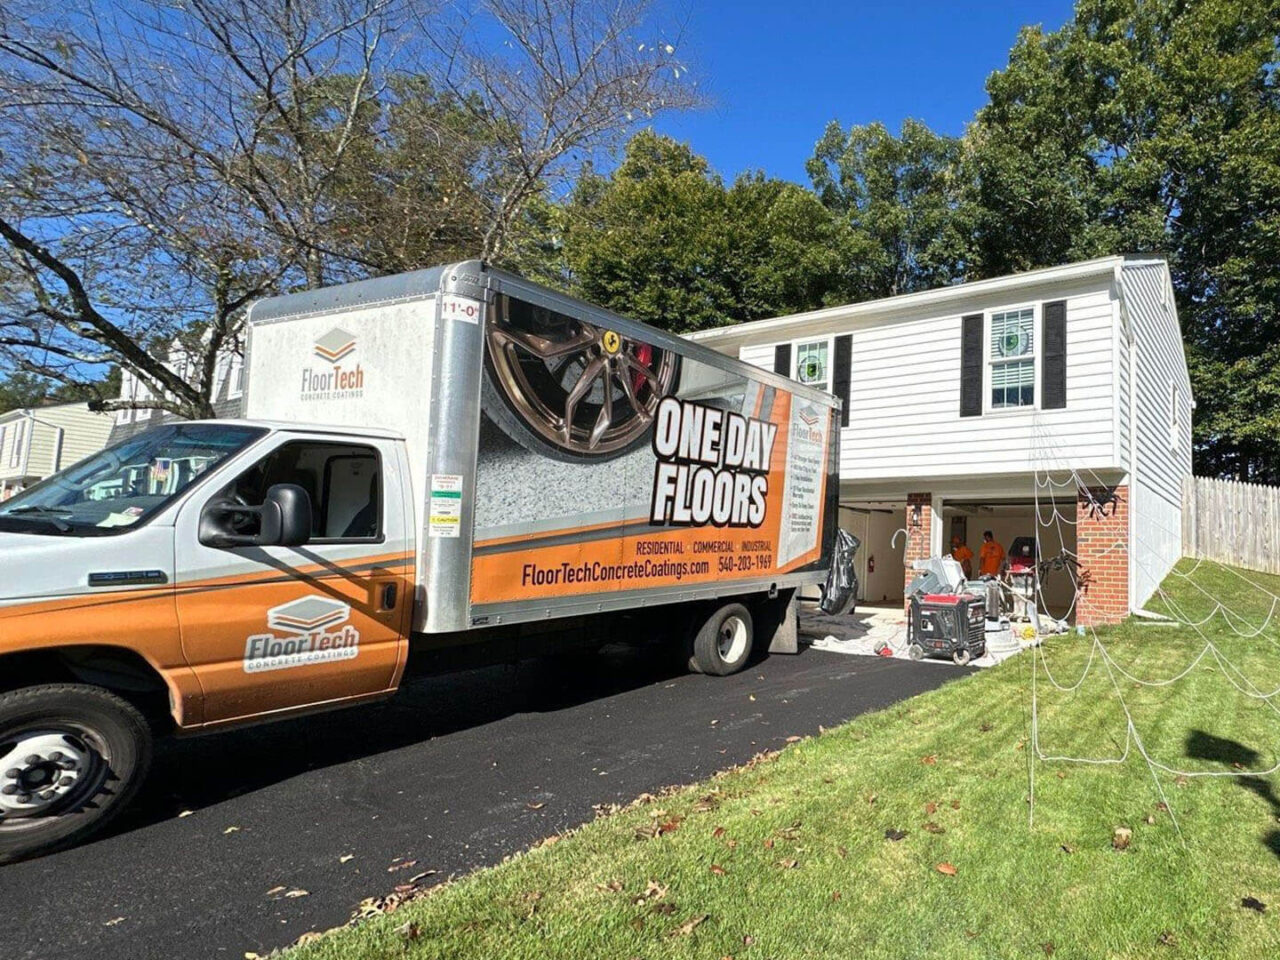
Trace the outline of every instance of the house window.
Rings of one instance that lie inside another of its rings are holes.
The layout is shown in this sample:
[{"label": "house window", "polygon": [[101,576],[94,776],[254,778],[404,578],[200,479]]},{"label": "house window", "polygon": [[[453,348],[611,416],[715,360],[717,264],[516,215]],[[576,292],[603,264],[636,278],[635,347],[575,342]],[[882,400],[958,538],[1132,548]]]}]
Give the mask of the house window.
[{"label": "house window", "polygon": [[1034,308],[1029,307],[991,314],[990,327],[991,409],[1031,406],[1035,405],[1035,383],[1036,377]]},{"label": "house window", "polygon": [[831,392],[831,342],[829,338],[815,341],[797,342],[794,348],[794,378],[800,382],[826,392]]},{"label": "house window", "polygon": [[24,439],[26,423],[24,420],[18,420],[14,426],[14,432],[12,445],[10,450],[9,467],[15,467],[19,466],[21,459],[21,449]]},{"label": "house window", "polygon": [[228,393],[228,399],[236,399],[241,397],[243,393],[244,369],[243,357],[238,353],[233,353],[231,359]]},{"label": "house window", "polygon": [[[135,399],[136,389],[136,382],[132,374],[126,371],[122,375],[120,400],[130,402]],[[120,408],[116,414],[116,423],[125,424],[132,422],[134,411],[129,408]]]}]

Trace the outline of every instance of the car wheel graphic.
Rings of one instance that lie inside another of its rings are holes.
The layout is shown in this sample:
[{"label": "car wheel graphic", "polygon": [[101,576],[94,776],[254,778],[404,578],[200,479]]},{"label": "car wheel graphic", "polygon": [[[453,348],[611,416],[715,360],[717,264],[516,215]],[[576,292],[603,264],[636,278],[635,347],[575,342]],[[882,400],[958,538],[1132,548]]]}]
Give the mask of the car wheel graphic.
[{"label": "car wheel graphic", "polygon": [[677,389],[681,362],[678,354],[568,316],[500,298],[486,322],[486,356],[482,400],[484,411],[507,435],[526,448],[558,460],[574,462],[612,459],[646,441],[659,400]]}]

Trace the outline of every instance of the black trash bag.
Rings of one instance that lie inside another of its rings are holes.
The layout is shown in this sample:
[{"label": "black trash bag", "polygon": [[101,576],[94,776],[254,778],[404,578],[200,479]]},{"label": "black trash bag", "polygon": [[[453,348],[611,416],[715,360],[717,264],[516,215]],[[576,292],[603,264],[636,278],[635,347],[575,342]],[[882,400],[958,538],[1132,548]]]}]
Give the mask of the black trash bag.
[{"label": "black trash bag", "polygon": [[856,603],[858,591],[858,581],[854,567],[854,557],[860,545],[860,540],[843,529],[838,528],[830,567],[819,605],[821,613],[832,615],[844,615],[852,612]]}]

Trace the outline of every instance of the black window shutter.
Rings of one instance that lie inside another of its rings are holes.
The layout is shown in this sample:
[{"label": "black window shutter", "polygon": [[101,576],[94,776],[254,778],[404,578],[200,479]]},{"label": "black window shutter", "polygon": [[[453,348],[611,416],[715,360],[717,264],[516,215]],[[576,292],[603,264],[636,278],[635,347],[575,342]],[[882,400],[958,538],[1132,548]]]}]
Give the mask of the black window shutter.
[{"label": "black window shutter", "polygon": [[983,313],[964,316],[962,320],[962,339],[960,413],[962,417],[981,416],[983,408]]},{"label": "black window shutter", "polygon": [[791,346],[789,342],[775,345],[774,360],[774,372],[790,378],[794,375],[790,368],[791,364]]},{"label": "black window shutter", "polygon": [[841,422],[842,426],[848,426],[850,422],[850,400],[852,345],[852,335],[842,335],[835,338],[834,347],[834,369],[832,375],[832,392],[842,400]]},{"label": "black window shutter", "polygon": [[1042,314],[1042,388],[1041,409],[1060,409],[1066,407],[1066,301],[1044,303]]}]

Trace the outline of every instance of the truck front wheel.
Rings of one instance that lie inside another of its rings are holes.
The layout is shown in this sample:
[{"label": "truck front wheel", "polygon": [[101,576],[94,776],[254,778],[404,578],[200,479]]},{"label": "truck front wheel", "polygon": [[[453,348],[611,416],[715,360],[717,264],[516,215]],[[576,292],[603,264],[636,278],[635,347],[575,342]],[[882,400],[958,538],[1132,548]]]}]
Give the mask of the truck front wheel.
[{"label": "truck front wheel", "polygon": [[129,802],[145,775],[151,759],[151,730],[140,712],[126,701],[99,687],[74,684],[52,684],[23,688],[0,695],[0,864],[42,854],[76,843],[103,826]]},{"label": "truck front wheel", "polygon": [[690,669],[700,673],[723,676],[737,672],[747,664],[754,645],[753,619],[747,608],[739,603],[730,603],[714,609],[699,627],[694,637],[692,655],[689,662]]}]

